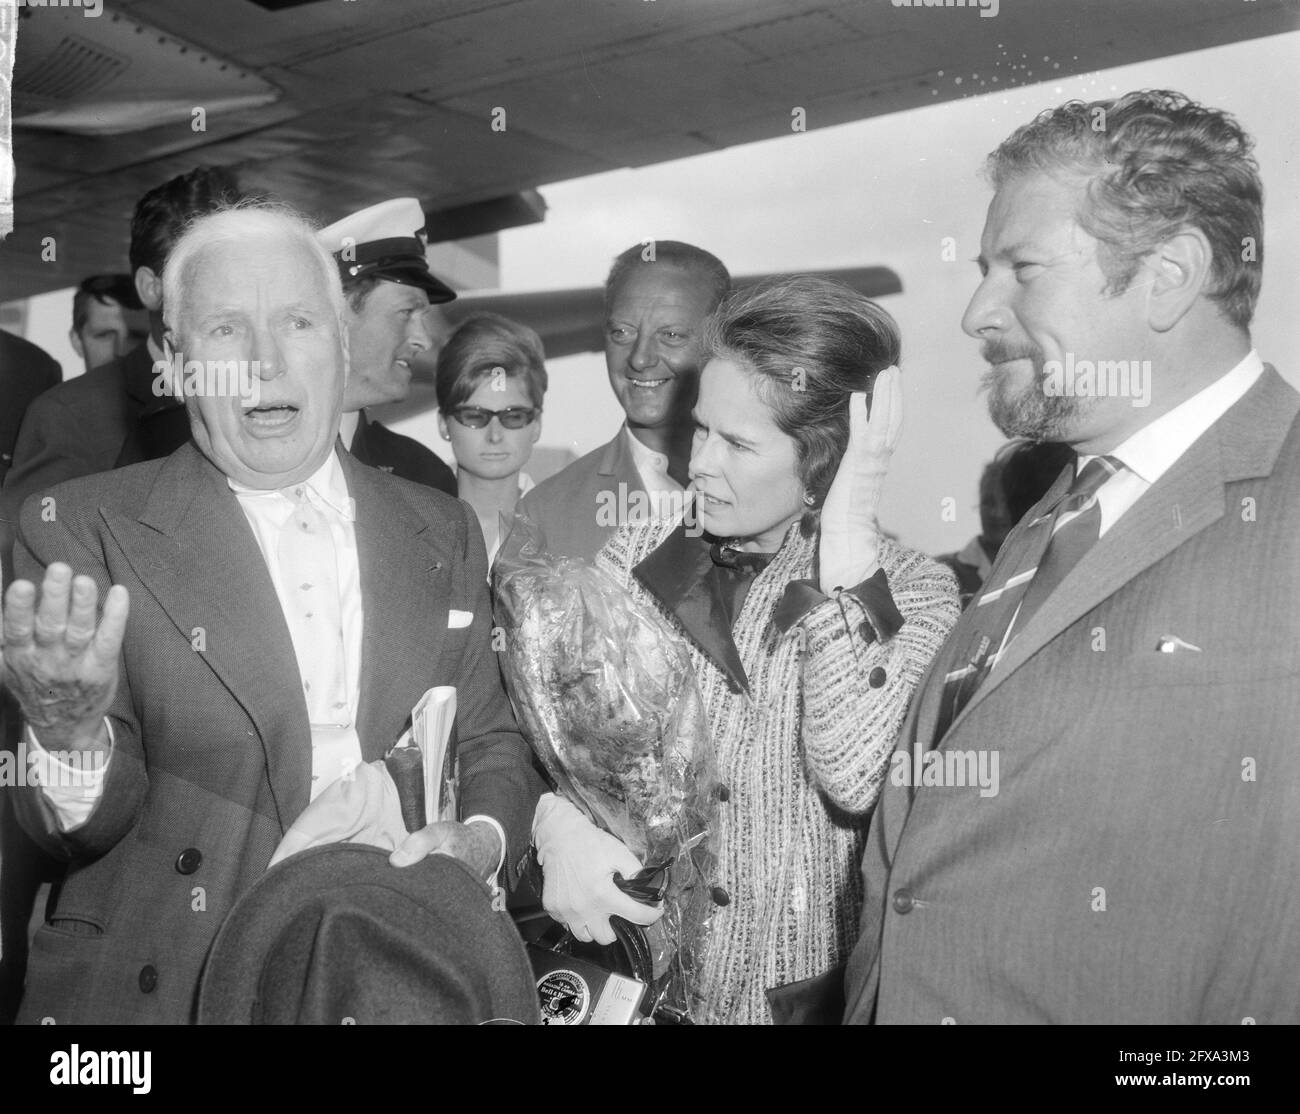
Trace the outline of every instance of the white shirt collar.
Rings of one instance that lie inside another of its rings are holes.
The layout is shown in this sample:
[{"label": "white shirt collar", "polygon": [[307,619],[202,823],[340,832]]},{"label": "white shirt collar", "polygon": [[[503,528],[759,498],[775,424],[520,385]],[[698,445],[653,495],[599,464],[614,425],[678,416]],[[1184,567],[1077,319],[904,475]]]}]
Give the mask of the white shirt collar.
[{"label": "white shirt collar", "polygon": [[361,410],[344,412],[341,416],[339,433],[345,447],[350,451],[360,422]]},{"label": "white shirt collar", "polygon": [[634,435],[630,428],[625,423],[624,431],[637,469],[644,474],[650,474],[666,477],[668,473],[668,457],[664,454],[650,448]]},{"label": "white shirt collar", "polygon": [[[1154,484],[1187,450],[1198,438],[1252,387],[1263,371],[1263,363],[1256,350],[1252,349],[1240,362],[1208,386],[1133,434],[1108,455],[1115,457],[1147,484]],[[1090,455],[1079,457],[1078,472],[1094,457]]]},{"label": "white shirt collar", "polygon": [[[332,450],[322,465],[309,477],[298,485],[306,487],[309,499],[318,504],[333,511],[348,521],[355,521],[355,502],[349,495],[345,477],[337,454]],[[239,483],[232,478],[226,477],[229,488],[239,496],[277,496],[287,499],[282,489],[255,489]]]}]

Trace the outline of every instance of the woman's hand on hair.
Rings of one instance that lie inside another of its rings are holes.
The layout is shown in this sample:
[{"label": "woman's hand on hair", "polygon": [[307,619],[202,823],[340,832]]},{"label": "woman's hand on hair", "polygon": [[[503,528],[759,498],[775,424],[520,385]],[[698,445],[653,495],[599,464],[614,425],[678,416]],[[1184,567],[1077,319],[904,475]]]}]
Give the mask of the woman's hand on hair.
[{"label": "woman's hand on hair", "polygon": [[850,440],[828,493],[820,516],[819,583],[824,592],[831,594],[840,588],[850,588],[872,576],[879,566],[879,536],[877,513],[890,461],[899,439],[902,425],[902,397],[899,369],[892,365],[876,375],[869,416],[866,393],[854,392],[850,398]]}]

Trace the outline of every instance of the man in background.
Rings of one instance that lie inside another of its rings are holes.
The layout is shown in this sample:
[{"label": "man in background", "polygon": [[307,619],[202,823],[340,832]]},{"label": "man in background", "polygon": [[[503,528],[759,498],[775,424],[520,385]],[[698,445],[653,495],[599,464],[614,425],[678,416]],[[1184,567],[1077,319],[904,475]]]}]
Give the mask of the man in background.
[{"label": "man in background", "polygon": [[683,497],[693,431],[689,413],[695,402],[700,366],[701,324],[729,292],[730,275],[720,260],[700,247],[676,241],[657,241],[628,248],[617,257],[605,283],[605,357],[610,384],[627,418],[611,441],[580,458],[524,495],[519,510],[542,530],[548,550],[555,555],[591,559],[622,523],[671,510]]},{"label": "man in background", "polygon": [[83,360],[87,372],[119,359],[135,348],[145,343],[149,333],[149,322],[130,275],[124,274],[93,275],[82,281],[74,294],[72,325],[69,335],[72,346]]},{"label": "man in background", "polygon": [[346,299],[349,367],[340,432],[345,447],[361,462],[455,496],[455,474],[433,451],[412,438],[392,432],[366,414],[365,407],[403,401],[410,392],[413,359],[433,345],[428,323],[430,306],[452,302],[456,293],[430,273],[420,232],[426,223],[422,208],[415,198],[397,198],[374,205],[349,215],[319,232],[319,240],[337,261]]},{"label": "man in background", "polygon": [[37,397],[60,383],[62,374],[60,364],[38,346],[14,334],[0,329],[0,397],[4,404],[0,409],[0,484],[4,480],[12,464],[15,446],[24,416]]}]

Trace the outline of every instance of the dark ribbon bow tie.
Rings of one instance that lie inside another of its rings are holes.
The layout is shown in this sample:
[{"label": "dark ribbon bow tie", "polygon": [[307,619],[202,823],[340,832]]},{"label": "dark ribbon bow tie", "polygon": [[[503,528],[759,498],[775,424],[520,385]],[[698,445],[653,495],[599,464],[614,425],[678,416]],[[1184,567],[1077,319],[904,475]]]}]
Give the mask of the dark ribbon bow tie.
[{"label": "dark ribbon bow tie", "polygon": [[772,560],[773,555],[744,552],[721,543],[713,543],[709,549],[709,555],[714,565],[740,573],[752,576],[763,570]]}]

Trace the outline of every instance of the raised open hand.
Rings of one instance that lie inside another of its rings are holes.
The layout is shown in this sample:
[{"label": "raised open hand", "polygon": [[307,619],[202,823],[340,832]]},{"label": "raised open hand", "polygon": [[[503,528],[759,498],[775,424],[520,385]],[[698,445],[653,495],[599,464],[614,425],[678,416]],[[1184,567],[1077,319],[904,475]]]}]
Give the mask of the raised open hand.
[{"label": "raised open hand", "polygon": [[819,551],[819,580],[822,590],[830,594],[837,588],[851,588],[871,576],[879,565],[878,507],[890,461],[902,430],[902,395],[899,369],[892,365],[875,376],[869,417],[865,392],[854,392],[850,399],[850,439],[822,509]]},{"label": "raised open hand", "polygon": [[114,699],[118,677],[118,662],[130,606],[126,588],[113,586],[105,598],[102,617],[97,624],[98,594],[94,581],[88,576],[75,576],[68,565],[54,562],[47,568],[39,594],[31,581],[16,580],[5,594],[0,652],[0,677],[18,702],[25,718],[46,748],[84,749],[107,745],[98,726]]}]

